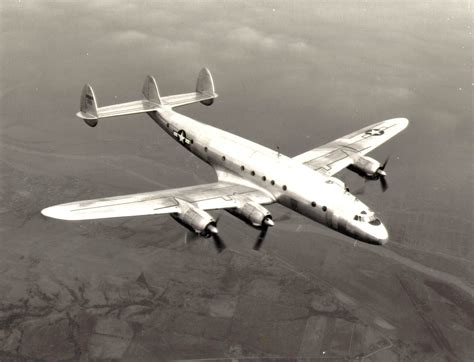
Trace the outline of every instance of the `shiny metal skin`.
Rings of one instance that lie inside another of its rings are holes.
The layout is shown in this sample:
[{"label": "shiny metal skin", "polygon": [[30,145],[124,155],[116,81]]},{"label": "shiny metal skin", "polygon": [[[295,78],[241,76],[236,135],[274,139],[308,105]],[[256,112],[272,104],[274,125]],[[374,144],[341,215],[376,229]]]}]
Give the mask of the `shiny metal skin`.
[{"label": "shiny metal skin", "polygon": [[195,206],[190,203],[183,200],[177,199],[180,207],[180,212],[169,214],[177,221],[190,230],[204,237],[210,237],[212,233],[217,234],[216,221],[212,216],[205,211]]},{"label": "shiny metal skin", "polygon": [[143,87],[144,100],[103,107],[98,107],[92,88],[86,84],[81,97],[81,110],[77,115],[90,125],[97,125],[98,119],[137,113],[146,113],[171,137],[183,147],[214,168],[218,181],[213,183],[153,192],[74,202],[46,208],[41,212],[46,216],[69,220],[79,220],[170,213],[178,221],[190,229],[204,236],[217,235],[215,219],[203,210],[224,209],[255,227],[265,229],[274,225],[270,212],[261,205],[277,202],[286,207],[334,230],[370,244],[384,245],[388,240],[387,229],[371,209],[348,191],[343,182],[332,175],[349,166],[361,170],[367,175],[386,175],[377,160],[363,156],[407,127],[409,121],[404,118],[391,119],[374,124],[292,158],[246,139],[195,120],[176,112],[173,108],[195,102],[210,105],[217,96],[211,74],[205,67],[199,74],[195,92],[191,93],[161,97],[154,77],[148,76]]},{"label": "shiny metal skin", "polygon": [[228,212],[237,217],[241,219],[253,227],[260,228],[263,224],[267,225],[272,226],[274,225],[271,214],[268,210],[259,204],[253,201],[249,201],[244,203],[240,206],[232,209],[227,209]]}]

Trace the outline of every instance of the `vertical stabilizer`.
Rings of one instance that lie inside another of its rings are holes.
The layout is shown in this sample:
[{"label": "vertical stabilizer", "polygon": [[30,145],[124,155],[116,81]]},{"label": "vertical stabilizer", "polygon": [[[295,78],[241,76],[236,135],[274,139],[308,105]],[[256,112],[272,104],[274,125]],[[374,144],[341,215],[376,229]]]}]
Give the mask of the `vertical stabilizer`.
[{"label": "vertical stabilizer", "polygon": [[[196,87],[196,92],[208,96],[213,97],[218,96],[215,94],[214,83],[210,72],[207,68],[203,68],[200,72],[198,76]],[[207,105],[212,105],[213,101],[215,101],[211,98],[206,100],[201,101],[202,104]]]},{"label": "vertical stabilizer", "polygon": [[158,87],[156,81],[153,76],[148,75],[145,80],[142,90],[143,95],[144,95],[147,100],[156,104],[161,105],[161,101],[159,92]]},{"label": "vertical stabilizer", "polygon": [[85,84],[83,88],[80,101],[80,111],[77,115],[84,120],[89,126],[94,127],[97,125],[98,113],[97,108],[98,110],[96,99],[92,88],[89,84]]}]

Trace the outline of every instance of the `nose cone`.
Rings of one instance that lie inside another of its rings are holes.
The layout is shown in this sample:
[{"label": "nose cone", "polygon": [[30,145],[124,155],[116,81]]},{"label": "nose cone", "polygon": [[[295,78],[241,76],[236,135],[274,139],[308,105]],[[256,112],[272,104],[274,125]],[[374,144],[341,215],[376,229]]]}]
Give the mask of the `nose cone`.
[{"label": "nose cone", "polygon": [[375,245],[385,245],[388,241],[389,237],[388,232],[385,226],[377,218],[377,221],[371,223],[369,222],[357,222],[354,226],[355,231],[352,236],[364,242]]},{"label": "nose cone", "polygon": [[368,237],[372,239],[372,243],[379,245],[383,245],[387,243],[389,237],[388,232],[385,226],[381,223],[380,225],[372,227],[370,231],[370,236]]}]

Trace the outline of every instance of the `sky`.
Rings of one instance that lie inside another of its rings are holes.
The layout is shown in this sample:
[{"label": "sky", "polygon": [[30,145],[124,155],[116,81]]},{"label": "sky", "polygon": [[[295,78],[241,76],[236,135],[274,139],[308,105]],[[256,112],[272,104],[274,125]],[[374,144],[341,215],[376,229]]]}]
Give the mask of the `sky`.
[{"label": "sky", "polygon": [[[193,91],[198,71],[205,65],[211,70],[220,97],[211,108],[194,105],[180,110],[185,114],[281,151],[293,156],[374,122],[395,117],[406,117],[412,122],[406,131],[373,153],[380,161],[392,155],[389,170],[390,194],[381,195],[377,185],[371,184],[365,199],[378,211],[399,206],[413,210],[439,209],[455,220],[472,220],[473,179],[472,62],[472,9],[469,1],[378,1],[374,2],[328,1],[159,1],[89,1],[85,2],[20,0],[1,3],[0,66],[0,136],[31,144],[44,151],[97,156],[118,153],[141,156],[154,151],[144,146],[158,142],[165,146],[165,155],[152,154],[158,158],[184,164],[189,156],[170,141],[160,138],[160,131],[145,117],[129,117],[101,123],[93,132],[75,117],[83,84],[89,82],[94,88],[99,106],[139,99],[142,83],[148,73],[156,77],[162,95]],[[190,168],[208,182],[214,178],[207,168]],[[342,174],[357,187],[361,180]],[[186,179],[180,178],[177,182],[187,186]],[[134,191],[139,192],[142,185],[137,183]]]}]

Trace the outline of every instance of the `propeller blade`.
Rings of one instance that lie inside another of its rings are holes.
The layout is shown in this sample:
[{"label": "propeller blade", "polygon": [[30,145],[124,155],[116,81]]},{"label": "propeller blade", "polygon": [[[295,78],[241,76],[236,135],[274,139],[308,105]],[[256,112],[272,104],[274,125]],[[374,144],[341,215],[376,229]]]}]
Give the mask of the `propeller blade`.
[{"label": "propeller blade", "polygon": [[220,238],[217,227],[213,225],[209,225],[207,229],[211,233],[212,239],[213,237],[214,243],[216,248],[219,253],[223,251],[226,247],[226,246],[222,239]]},{"label": "propeller blade", "polygon": [[384,192],[388,189],[388,184],[385,176],[381,176],[380,178],[380,182],[383,193]]},{"label": "propeller blade", "polygon": [[262,222],[261,229],[260,233],[254,245],[254,250],[259,250],[266,236],[269,227],[273,227],[275,224],[271,217],[265,217]]},{"label": "propeller blade", "polygon": [[267,227],[264,223],[265,226],[262,225],[262,228],[256,242],[255,243],[253,249],[258,251],[260,248],[264,240],[268,230],[268,225]]},{"label": "propeller blade", "polygon": [[390,156],[387,156],[387,157],[384,162],[380,168],[382,170],[384,170],[386,166],[387,165],[390,158]]},{"label": "propeller blade", "polygon": [[216,248],[219,253],[223,251],[226,247],[225,243],[223,241],[220,237],[218,233],[213,233],[212,236]]}]

